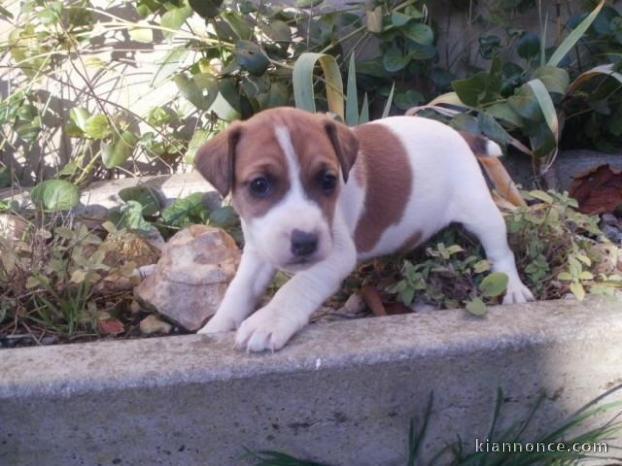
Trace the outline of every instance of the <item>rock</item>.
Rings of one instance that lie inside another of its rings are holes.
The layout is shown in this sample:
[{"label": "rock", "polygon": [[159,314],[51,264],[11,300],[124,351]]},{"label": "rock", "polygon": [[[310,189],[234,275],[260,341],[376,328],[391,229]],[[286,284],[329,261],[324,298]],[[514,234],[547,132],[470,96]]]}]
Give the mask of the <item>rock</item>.
[{"label": "rock", "polygon": [[151,314],[143,319],[139,324],[141,332],[146,335],[150,335],[156,333],[169,334],[172,329],[172,325],[158,318],[155,314]]},{"label": "rock", "polygon": [[223,230],[203,225],[192,225],[174,235],[167,244],[157,265],[155,272],[147,277],[134,291],[136,297],[146,306],[152,308],[187,330],[194,331],[199,329],[215,312],[223,297],[229,282],[233,277],[240,260],[240,251],[233,239]]}]

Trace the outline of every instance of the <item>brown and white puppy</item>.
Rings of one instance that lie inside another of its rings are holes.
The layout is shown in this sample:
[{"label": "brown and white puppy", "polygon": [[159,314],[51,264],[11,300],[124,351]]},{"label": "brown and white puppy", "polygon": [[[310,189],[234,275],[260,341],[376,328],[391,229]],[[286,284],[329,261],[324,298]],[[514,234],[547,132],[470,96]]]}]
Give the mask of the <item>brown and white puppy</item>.
[{"label": "brown and white puppy", "polygon": [[[311,314],[337,290],[359,261],[415,247],[452,222],[461,223],[479,238],[495,270],[508,274],[509,281],[504,303],[524,302],[533,298],[519,278],[512,253],[507,244],[505,223],[491,197],[475,156],[497,156],[502,154],[498,145],[481,137],[465,137],[448,126],[433,120],[408,116],[391,117],[350,128],[327,117],[291,108],[278,108],[261,112],[247,121],[235,124],[199,149],[196,165],[201,174],[224,196],[232,193],[232,203],[241,218],[245,244],[240,266],[217,312],[199,333],[212,333],[237,329],[236,345],[249,351],[278,350],[307,323]],[[271,281],[277,269],[295,273],[268,304],[247,318]]]}]

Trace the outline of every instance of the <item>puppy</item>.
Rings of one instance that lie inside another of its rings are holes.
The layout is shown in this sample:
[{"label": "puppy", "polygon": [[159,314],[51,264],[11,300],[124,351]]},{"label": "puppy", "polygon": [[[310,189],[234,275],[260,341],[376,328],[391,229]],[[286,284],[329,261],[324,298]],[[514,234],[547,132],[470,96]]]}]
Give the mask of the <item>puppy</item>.
[{"label": "puppy", "polygon": [[[494,157],[501,155],[500,146],[484,138],[460,133],[437,121],[411,116],[394,116],[350,128],[323,115],[313,114],[292,108],[277,108],[264,111],[244,122],[236,122],[197,151],[196,168],[223,196],[232,193],[232,205],[240,215],[245,244],[239,268],[217,312],[198,333],[213,333],[237,329],[236,345],[248,351],[279,350],[298,331],[304,327],[312,313],[335,292],[360,261],[416,247],[452,222],[461,223],[481,241],[494,270],[507,274],[509,281],[503,303],[518,303],[533,299],[532,294],[519,278],[513,254],[507,244],[505,223],[490,194],[475,156]],[[294,274],[268,304],[250,315],[278,269]]]}]

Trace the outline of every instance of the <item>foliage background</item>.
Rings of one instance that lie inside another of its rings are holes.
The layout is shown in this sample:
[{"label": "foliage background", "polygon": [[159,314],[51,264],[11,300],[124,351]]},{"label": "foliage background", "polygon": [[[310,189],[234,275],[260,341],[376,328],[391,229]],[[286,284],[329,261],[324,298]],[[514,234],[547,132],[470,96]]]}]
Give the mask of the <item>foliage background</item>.
[{"label": "foliage background", "polygon": [[[426,2],[421,0],[354,3],[296,1],[291,9],[278,2],[158,0],[124,1],[69,1],[30,0],[3,3],[2,76],[0,188],[20,189],[50,178],[61,178],[82,187],[93,179],[184,171],[198,145],[233,118],[246,117],[264,108],[292,103],[292,67],[302,52],[327,52],[336,57],[344,76],[352,53],[356,59],[356,77],[360,104],[365,97],[372,118],[379,116],[391,95],[391,113],[400,113],[452,89],[452,82],[488,70],[497,56],[502,70],[502,94],[508,94],[520,86],[538,65],[542,36],[551,50],[598,2],[588,1],[487,0]],[[573,132],[566,145],[618,149],[622,132],[622,115],[616,103],[620,85],[611,84],[592,102],[579,102]],[[575,52],[561,64],[573,77],[599,63],[619,63],[622,46],[622,23],[617,2],[609,2]],[[316,85],[323,86],[322,79],[316,75]],[[327,108],[320,100],[319,110]]]}]

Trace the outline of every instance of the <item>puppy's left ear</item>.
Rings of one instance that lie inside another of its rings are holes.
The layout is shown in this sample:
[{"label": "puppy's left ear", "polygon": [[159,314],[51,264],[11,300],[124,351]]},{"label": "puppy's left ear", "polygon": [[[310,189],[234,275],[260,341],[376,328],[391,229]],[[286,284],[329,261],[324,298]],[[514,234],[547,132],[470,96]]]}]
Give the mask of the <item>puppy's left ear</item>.
[{"label": "puppy's left ear", "polygon": [[232,190],[235,184],[235,171],[236,147],[242,133],[242,124],[235,122],[227,129],[205,143],[197,152],[194,164],[196,168],[201,174],[205,178],[217,189],[220,194],[224,197]]},{"label": "puppy's left ear", "polygon": [[350,128],[343,124],[333,120],[329,120],[324,123],[325,130],[333,146],[341,167],[342,174],[344,182],[347,182],[349,173],[356,160],[358,152],[359,144],[354,132]]}]

